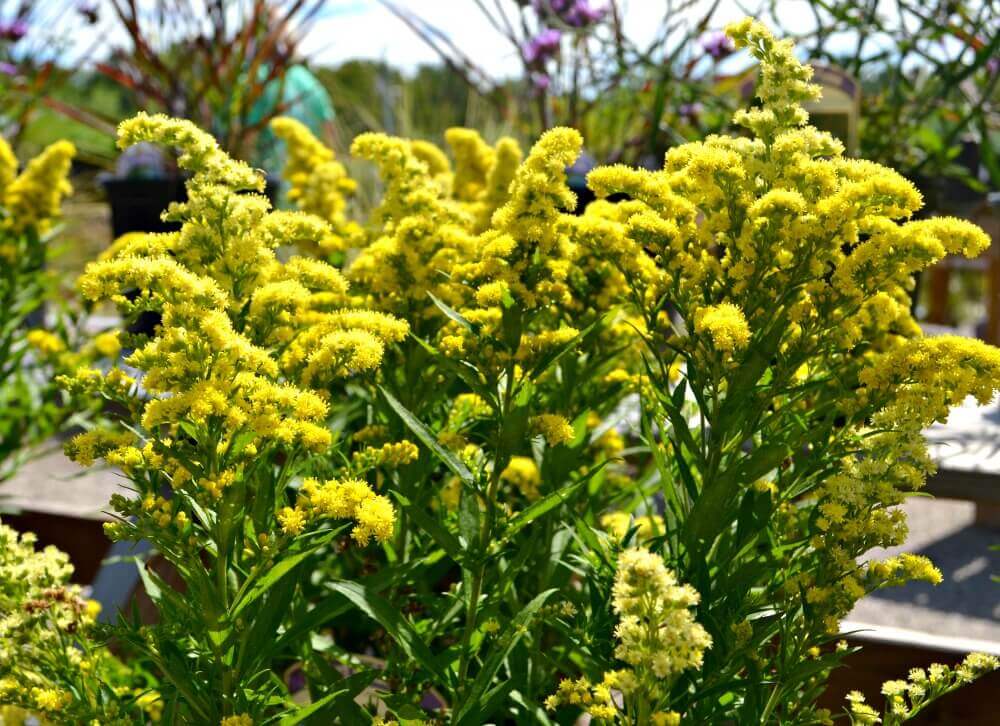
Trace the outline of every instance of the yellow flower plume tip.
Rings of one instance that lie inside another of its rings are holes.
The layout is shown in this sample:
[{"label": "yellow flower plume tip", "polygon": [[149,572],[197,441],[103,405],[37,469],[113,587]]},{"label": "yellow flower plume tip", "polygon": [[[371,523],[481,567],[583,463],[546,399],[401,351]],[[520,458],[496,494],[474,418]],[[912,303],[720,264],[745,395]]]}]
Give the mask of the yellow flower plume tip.
[{"label": "yellow flower plume tip", "polygon": [[552,237],[552,229],[560,211],[572,212],[576,205],[576,197],[566,184],[565,168],[576,161],[582,148],[582,137],[575,129],[559,127],[546,131],[533,146],[526,159],[517,169],[510,186],[510,200],[493,214],[492,224],[495,229],[508,233],[517,238],[546,241]]},{"label": "yellow flower plume tip", "polygon": [[190,183],[200,184],[205,183],[219,184],[239,190],[248,189],[260,191],[264,189],[265,180],[262,174],[252,169],[245,163],[231,158],[223,152],[214,138],[191,122],[161,114],[149,114],[142,112],[122,122],[118,128],[118,147],[124,149],[141,141],[174,148],[181,152],[177,159],[178,166],[194,174]]},{"label": "yellow flower plume tip", "polygon": [[517,170],[523,159],[523,153],[519,144],[515,139],[508,137],[502,137],[496,144],[494,150],[494,163],[487,176],[484,200],[489,210],[494,210],[505,203],[509,198],[511,185]]},{"label": "yellow flower plume tip", "polygon": [[451,173],[451,164],[445,152],[433,143],[425,140],[410,140],[411,149],[414,156],[426,165],[430,174],[434,176],[446,175]]},{"label": "yellow flower plume tip", "polygon": [[333,152],[314,136],[312,132],[306,125],[291,117],[275,117],[270,123],[271,129],[277,137],[286,142],[290,156],[291,169],[296,170],[315,166],[319,164],[334,160],[335,156]]},{"label": "yellow flower plume tip", "polygon": [[271,121],[271,127],[275,134],[285,142],[289,157],[282,174],[289,186],[288,197],[301,210],[315,215],[330,225],[321,236],[315,235],[297,242],[299,248],[321,257],[329,253],[343,251],[359,240],[362,234],[361,226],[346,217],[347,197],[356,192],[356,184],[342,164],[336,160],[333,150],[327,147],[301,122],[287,117],[279,117]]},{"label": "yellow flower plume tip", "polygon": [[761,108],[739,111],[734,117],[735,122],[752,130],[761,138],[772,138],[778,130],[803,126],[808,120],[808,115],[800,103],[818,99],[820,95],[820,86],[810,83],[813,73],[812,68],[798,61],[794,54],[794,43],[791,39],[777,40],[764,24],[749,18],[727,25],[726,32],[738,47],[748,49],[751,55],[760,62],[760,76],[756,91],[763,104]]},{"label": "yellow flower plume tip", "polygon": [[746,347],[749,342],[751,335],[749,327],[742,311],[739,307],[730,303],[723,303],[713,306],[703,307],[696,310],[694,318],[694,328],[697,333],[706,334],[710,337],[714,346],[717,350],[731,354]]}]

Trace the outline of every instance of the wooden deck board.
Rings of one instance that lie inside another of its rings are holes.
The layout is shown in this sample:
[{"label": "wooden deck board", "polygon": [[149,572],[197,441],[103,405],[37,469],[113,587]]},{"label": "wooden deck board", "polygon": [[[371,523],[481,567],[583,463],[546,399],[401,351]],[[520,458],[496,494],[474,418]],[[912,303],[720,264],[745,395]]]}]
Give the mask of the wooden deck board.
[{"label": "wooden deck board", "polygon": [[57,444],[46,446],[46,451],[28,461],[11,480],[0,486],[0,511],[11,510],[90,520],[106,521],[110,519],[105,512],[111,495],[122,491],[122,485],[127,483],[118,472],[99,466],[89,469],[83,469],[77,464],[66,458]]},{"label": "wooden deck board", "polygon": [[930,452],[938,465],[938,471],[928,482],[927,491],[939,497],[963,499],[980,502],[1000,503],[1000,403],[994,401],[985,406],[979,407],[972,398],[952,411],[946,423],[933,425],[926,432]]}]

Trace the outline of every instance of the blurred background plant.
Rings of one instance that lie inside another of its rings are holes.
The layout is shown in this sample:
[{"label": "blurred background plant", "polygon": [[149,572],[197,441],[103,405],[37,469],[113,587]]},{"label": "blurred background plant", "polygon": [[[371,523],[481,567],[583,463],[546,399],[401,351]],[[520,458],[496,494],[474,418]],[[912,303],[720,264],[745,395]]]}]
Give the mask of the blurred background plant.
[{"label": "blurred background plant", "polygon": [[719,1],[706,6],[695,0],[665,0],[658,26],[642,40],[630,36],[624,26],[625,9],[619,0],[602,3],[591,0],[523,0],[489,3],[473,0],[493,28],[505,37],[518,58],[521,74],[519,81],[490,76],[440,30],[391,0],[381,0],[434,50],[470,86],[502,108],[522,116],[521,132],[530,138],[555,125],[573,126],[585,134],[590,152],[601,159],[657,164],[669,146],[721,130],[736,104],[728,91],[735,87],[734,79],[718,75],[718,64],[733,52],[733,47],[721,32],[713,32]]},{"label": "blurred background plant", "polygon": [[32,452],[31,448],[68,424],[71,411],[63,406],[63,397],[52,381],[53,374],[71,370],[87,359],[67,352],[76,322],[67,312],[55,304],[58,281],[46,268],[57,233],[62,198],[72,190],[67,179],[75,149],[67,142],[57,142],[29,162],[19,175],[17,160],[6,141],[0,138],[0,484],[9,478]]},{"label": "blurred background plant", "polygon": [[[75,23],[94,26],[85,36],[97,38],[95,48],[83,56],[69,77],[69,86],[46,103],[76,124],[75,134],[86,128],[99,137],[84,146],[95,163],[107,167],[112,163],[114,130],[118,121],[139,109],[163,112],[190,119],[212,132],[225,148],[241,158],[253,159],[264,153],[267,122],[276,115],[287,112],[292,93],[302,99],[312,90],[299,79],[298,45],[322,7],[323,0],[177,0],[110,0],[78,4]],[[139,158],[119,170],[141,176],[164,170],[162,162]],[[58,2],[43,5],[65,12]]]},{"label": "blurred background plant", "polygon": [[[73,78],[75,66],[73,60],[87,56],[98,41],[82,42],[79,35],[60,32],[59,18],[66,12],[60,3],[40,2],[36,0],[0,0],[0,93],[4,101],[0,109],[0,133],[17,147],[26,142],[30,145],[30,128],[44,113],[44,106]],[[35,154],[41,149],[42,144],[30,150]]]},{"label": "blurred background plant", "polygon": [[141,3],[136,0],[109,0],[113,22],[127,33],[128,43],[114,48],[107,60],[95,64],[98,71],[126,89],[139,107],[189,119],[208,129],[231,154],[251,160],[259,153],[258,138],[272,116],[285,111],[284,86],[292,80],[287,76],[295,66],[298,43],[323,3],[319,0],[158,0],[153,3]]},{"label": "blurred background plant", "polygon": [[918,184],[932,210],[947,207],[989,189],[1000,189],[1000,160],[996,151],[1000,135],[1000,6],[992,0],[957,2],[950,0],[890,0],[811,0],[808,4],[815,21],[815,28],[807,32],[788,26],[776,0],[767,0],[765,9],[772,22],[787,37],[795,38],[810,60],[836,64],[861,81],[863,92],[860,129],[860,156],[894,167]]}]

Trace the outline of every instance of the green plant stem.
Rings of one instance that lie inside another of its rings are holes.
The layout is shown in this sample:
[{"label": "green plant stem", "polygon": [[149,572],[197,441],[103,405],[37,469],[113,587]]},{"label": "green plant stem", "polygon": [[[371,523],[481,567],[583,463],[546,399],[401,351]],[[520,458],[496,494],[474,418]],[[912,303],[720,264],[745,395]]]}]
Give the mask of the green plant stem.
[{"label": "green plant stem", "polygon": [[[493,529],[495,512],[495,500],[500,485],[501,457],[498,457],[494,462],[486,495],[486,515],[481,526],[479,548],[480,546],[480,561],[475,568],[471,585],[470,596],[466,610],[466,620],[461,643],[461,650],[458,675],[458,687],[462,688],[467,676],[470,661],[469,652],[471,645],[471,639],[476,627],[478,604],[485,575],[486,564],[485,560]],[[509,411],[513,390],[513,369],[508,367],[502,413]],[[500,452],[503,440],[503,419],[501,418],[497,433],[497,445],[495,450]]]},{"label": "green plant stem", "polygon": [[458,677],[459,689],[466,679],[469,663],[469,651],[471,644],[471,638],[475,628],[476,612],[478,601],[481,594],[482,585],[485,574],[485,564],[479,564],[473,574],[469,599],[466,609],[466,621],[461,643],[461,650]]},{"label": "green plant stem", "polygon": [[778,697],[781,692],[781,687],[779,683],[775,683],[775,684],[761,717],[761,723],[767,723],[770,716],[778,704]]},{"label": "green plant stem", "polygon": [[463,634],[459,670],[459,685],[463,683],[466,678],[469,664],[469,650],[471,643],[471,638],[476,626],[478,601],[481,595],[486,566],[485,559],[493,523],[492,510],[499,484],[499,467],[494,465],[494,470],[491,474],[491,480],[487,493],[487,514],[482,525],[480,536],[481,559],[474,571],[469,600],[466,611],[466,622]]}]

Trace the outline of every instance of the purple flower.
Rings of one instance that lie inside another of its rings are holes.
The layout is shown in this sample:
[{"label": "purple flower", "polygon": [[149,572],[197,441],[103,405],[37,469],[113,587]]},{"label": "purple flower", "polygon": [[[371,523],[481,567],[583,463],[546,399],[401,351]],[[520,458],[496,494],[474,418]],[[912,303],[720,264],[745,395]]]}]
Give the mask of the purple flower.
[{"label": "purple flower", "polygon": [[578,0],[573,5],[563,16],[566,23],[574,27],[584,27],[599,22],[604,16],[607,10],[604,6],[596,7],[592,7],[587,0]]},{"label": "purple flower", "polygon": [[10,76],[14,76],[17,74],[18,70],[16,66],[10,63],[6,62],[0,62],[0,74],[4,74]]},{"label": "purple flower", "polygon": [[731,38],[721,31],[715,31],[701,38],[700,43],[704,51],[711,56],[717,61],[722,59],[734,52],[735,48],[734,44]]},{"label": "purple flower", "polygon": [[0,39],[15,42],[24,37],[28,31],[28,24],[24,21],[19,19],[12,21],[0,23]]},{"label": "purple flower", "polygon": [[1000,57],[995,57],[995,56],[988,59],[985,65],[987,72],[991,77],[997,74],[1000,69]]},{"label": "purple flower", "polygon": [[547,74],[535,72],[531,74],[530,79],[533,86],[539,93],[547,91],[551,84],[551,79]]},{"label": "purple flower", "polygon": [[562,35],[558,30],[549,28],[542,31],[528,42],[524,49],[524,56],[527,63],[532,64],[539,62],[543,63],[549,58],[553,56],[559,51]]}]

